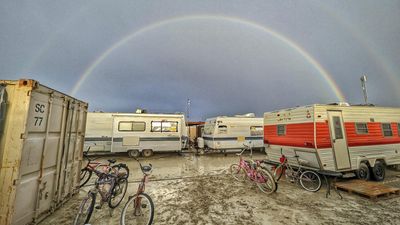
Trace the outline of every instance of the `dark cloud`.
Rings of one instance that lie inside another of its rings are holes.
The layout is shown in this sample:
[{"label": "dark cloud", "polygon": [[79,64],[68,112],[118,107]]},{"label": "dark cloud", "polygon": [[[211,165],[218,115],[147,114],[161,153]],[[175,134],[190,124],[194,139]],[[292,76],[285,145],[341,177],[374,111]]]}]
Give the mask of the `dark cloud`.
[{"label": "dark cloud", "polygon": [[[400,106],[400,43],[400,1],[387,1],[380,3],[373,1],[332,2],[320,1],[299,2],[292,1],[227,1],[66,1],[62,3],[50,1],[3,1],[0,8],[0,79],[17,79],[23,77],[31,77],[47,85],[65,92],[70,92],[85,70],[108,48],[126,36],[144,27],[170,18],[192,15],[219,15],[245,19],[274,30],[294,41],[316,59],[332,76],[350,103],[362,103],[359,77],[363,74],[368,74],[369,99],[379,105]],[[187,98],[191,99],[191,119],[202,119],[214,115],[254,112],[261,116],[263,112],[280,108],[315,103],[326,103],[338,100],[327,83],[313,65],[291,47],[267,33],[250,26],[224,20],[186,20],[161,26],[143,33],[116,49],[101,63],[96,67],[75,96],[88,101],[92,110],[128,112],[140,107],[156,112],[185,112]]]}]

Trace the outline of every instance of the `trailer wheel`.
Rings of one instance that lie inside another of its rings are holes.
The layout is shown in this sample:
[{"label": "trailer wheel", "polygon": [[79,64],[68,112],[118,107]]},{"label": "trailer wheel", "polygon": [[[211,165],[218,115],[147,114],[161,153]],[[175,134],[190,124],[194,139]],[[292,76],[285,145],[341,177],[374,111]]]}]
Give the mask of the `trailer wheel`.
[{"label": "trailer wheel", "polygon": [[370,178],[370,171],[368,166],[365,162],[361,162],[359,168],[356,173],[358,178],[364,180],[369,180]]},{"label": "trailer wheel", "polygon": [[377,181],[381,181],[384,180],[385,176],[385,170],[386,166],[385,166],[384,162],[380,161],[376,161],[376,162],[373,168],[372,169],[372,174],[373,178]]},{"label": "trailer wheel", "polygon": [[129,157],[133,158],[137,158],[140,154],[141,153],[137,150],[129,150],[128,153]]},{"label": "trailer wheel", "polygon": [[149,157],[153,155],[153,150],[151,149],[144,149],[142,152],[143,156],[145,157]]}]

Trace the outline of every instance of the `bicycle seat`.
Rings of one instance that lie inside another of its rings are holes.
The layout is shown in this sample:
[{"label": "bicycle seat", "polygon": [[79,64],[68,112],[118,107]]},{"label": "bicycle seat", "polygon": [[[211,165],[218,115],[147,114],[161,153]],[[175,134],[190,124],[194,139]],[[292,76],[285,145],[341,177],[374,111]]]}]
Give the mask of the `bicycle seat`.
[{"label": "bicycle seat", "polygon": [[109,159],[107,161],[111,164],[113,164],[117,161],[114,159]]},{"label": "bicycle seat", "polygon": [[152,167],[150,166],[143,166],[142,169],[143,172],[147,173],[151,171],[152,169]]}]

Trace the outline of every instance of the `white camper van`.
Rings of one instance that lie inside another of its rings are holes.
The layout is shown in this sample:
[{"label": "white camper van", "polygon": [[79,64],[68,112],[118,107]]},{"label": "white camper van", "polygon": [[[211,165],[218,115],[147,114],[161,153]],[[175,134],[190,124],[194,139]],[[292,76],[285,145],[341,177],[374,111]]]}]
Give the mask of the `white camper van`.
[{"label": "white camper van", "polygon": [[187,138],[187,131],[184,114],[158,114],[136,113],[116,113],[88,112],[85,143],[86,148],[90,146],[92,152],[128,152],[129,156],[136,157],[141,153],[146,157],[150,156],[155,152],[176,151],[180,151],[186,146]]},{"label": "white camper van", "polygon": [[254,114],[250,113],[251,114],[233,116],[233,117],[224,116],[220,116],[213,118],[207,119],[204,125],[204,129],[202,138],[204,139],[204,144],[206,148],[217,150],[234,149],[242,149],[244,146],[244,144],[249,145],[249,144],[254,148],[263,148],[263,118],[256,118]]}]

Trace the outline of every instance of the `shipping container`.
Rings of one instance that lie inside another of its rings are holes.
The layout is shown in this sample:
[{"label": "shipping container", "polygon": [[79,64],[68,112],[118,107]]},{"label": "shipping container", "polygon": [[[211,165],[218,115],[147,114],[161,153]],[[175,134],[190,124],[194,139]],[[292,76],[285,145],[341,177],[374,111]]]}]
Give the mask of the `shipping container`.
[{"label": "shipping container", "polygon": [[21,79],[16,81],[0,80],[0,181],[1,185],[0,220],[0,225],[22,225],[39,222],[61,205],[78,191],[86,122],[88,104],[45,86],[34,80]]}]

